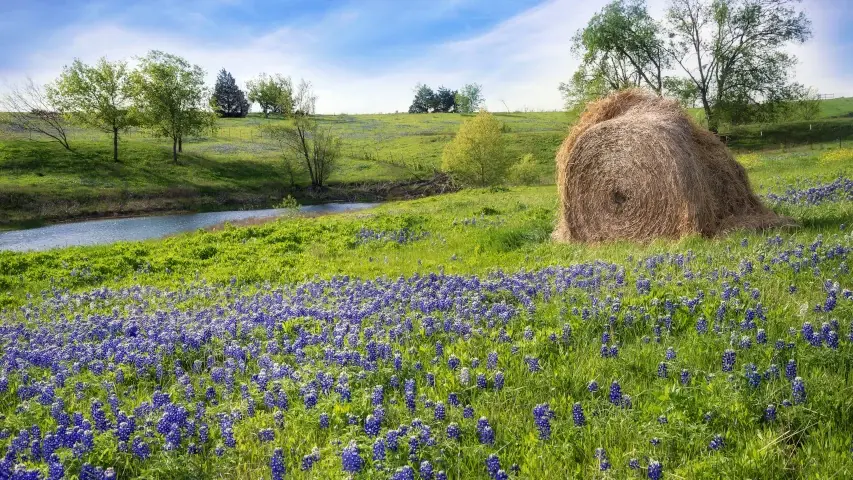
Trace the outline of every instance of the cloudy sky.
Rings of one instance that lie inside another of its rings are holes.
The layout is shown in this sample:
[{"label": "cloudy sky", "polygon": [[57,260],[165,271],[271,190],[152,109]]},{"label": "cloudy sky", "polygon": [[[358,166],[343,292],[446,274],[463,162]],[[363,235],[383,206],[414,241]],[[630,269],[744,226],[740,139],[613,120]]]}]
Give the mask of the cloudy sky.
[{"label": "cloudy sky", "polygon": [[[260,72],[279,73],[314,82],[320,113],[354,113],[406,111],[418,82],[455,88],[472,81],[483,85],[488,109],[559,109],[562,103],[557,87],[560,81],[568,79],[579,62],[570,53],[571,36],[608,0],[123,0],[0,0],[0,85],[17,84],[28,76],[39,82],[50,81],[75,57],[91,63],[101,57],[130,60],[154,48],[178,54],[206,69],[212,83],[219,68],[229,69],[241,85]],[[813,22],[814,36],[808,43],[791,49],[800,57],[796,80],[829,94],[853,96],[853,0],[804,0],[802,6]],[[648,0],[651,12],[658,17],[668,0]]]}]

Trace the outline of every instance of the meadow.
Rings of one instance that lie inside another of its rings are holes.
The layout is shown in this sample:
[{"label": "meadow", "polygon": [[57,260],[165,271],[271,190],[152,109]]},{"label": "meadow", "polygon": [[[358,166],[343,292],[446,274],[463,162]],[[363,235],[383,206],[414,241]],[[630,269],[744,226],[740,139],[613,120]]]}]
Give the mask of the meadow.
[{"label": "meadow", "polygon": [[195,232],[162,240],[27,253],[0,252],[0,453],[0,478],[393,478],[397,479],[488,478],[849,478],[853,473],[853,436],[849,373],[853,352],[850,257],[853,246],[853,149],[822,145],[741,155],[755,189],[772,208],[799,221],[799,228],[639,244],[557,245],[548,239],[557,213],[554,186],[494,187],[387,204],[365,212]]},{"label": "meadow", "polygon": [[[252,114],[246,119],[219,119],[217,132],[209,137],[187,139],[178,165],[171,163],[171,143],[133,129],[121,140],[119,164],[112,161],[110,137],[93,130],[72,128],[69,134],[73,152],[66,151],[59,145],[0,128],[0,229],[30,226],[76,218],[181,211],[226,210],[268,208],[290,194],[304,203],[320,202],[308,188],[309,180],[299,176],[293,186],[285,172],[281,154],[276,145],[260,135],[259,128],[263,123],[288,121]],[[381,199],[381,195],[371,194],[371,186],[431,177],[440,165],[441,151],[468,115],[454,114],[423,114],[345,115],[321,115],[318,120],[342,138],[343,153],[339,169],[330,177],[331,199],[359,201]],[[738,126],[725,130],[731,147],[739,153],[834,146],[853,140],[853,99],[841,98],[823,101],[821,117],[810,122]],[[565,112],[496,112],[503,125],[508,154],[517,159],[530,152],[537,162],[541,184],[553,183],[554,167],[553,156],[574,118]],[[692,114],[698,118],[702,112],[693,108]]]}]

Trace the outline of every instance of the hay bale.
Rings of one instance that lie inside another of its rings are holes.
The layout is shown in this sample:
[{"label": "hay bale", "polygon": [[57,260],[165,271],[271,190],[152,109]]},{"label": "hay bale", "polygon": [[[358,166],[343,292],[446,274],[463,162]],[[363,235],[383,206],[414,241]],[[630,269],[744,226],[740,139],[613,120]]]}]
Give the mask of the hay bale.
[{"label": "hay bale", "polygon": [[645,241],[661,237],[676,238],[693,234],[710,236],[740,228],[759,229],[792,224],[791,220],[779,216],[763,205],[751,189],[744,169],[715,135],[699,126],[675,103],[636,89],[619,92],[589,105],[557,153],[557,181],[560,199],[560,217],[552,238],[558,241],[603,241],[621,239]]}]

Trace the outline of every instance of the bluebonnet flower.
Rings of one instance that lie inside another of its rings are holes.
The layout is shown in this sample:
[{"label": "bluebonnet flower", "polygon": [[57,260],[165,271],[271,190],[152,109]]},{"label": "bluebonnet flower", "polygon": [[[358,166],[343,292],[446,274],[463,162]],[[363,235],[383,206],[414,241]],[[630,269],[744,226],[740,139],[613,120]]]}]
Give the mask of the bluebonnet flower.
[{"label": "bluebonnet flower", "polygon": [[286,472],[286,470],[283,452],[281,448],[276,448],[273,453],[270,462],[272,478],[274,480],[283,480]]},{"label": "bluebonnet flower", "polygon": [[771,404],[769,404],[766,409],[765,412],[765,419],[770,422],[772,422],[776,420],[777,410],[775,405]]},{"label": "bluebonnet flower", "polygon": [[434,476],[433,475],[433,466],[427,459],[421,462],[419,471],[421,479],[426,480],[433,480]]},{"label": "bluebonnet flower", "polygon": [[594,453],[594,457],[599,460],[599,469],[602,471],[606,471],[610,469],[610,463],[604,448],[597,448]]},{"label": "bluebonnet flower", "polygon": [[690,380],[690,372],[686,369],[682,369],[680,375],[680,383],[685,386],[689,384]]},{"label": "bluebonnet flower", "polygon": [[150,446],[139,436],[135,436],[132,442],[131,449],[133,454],[137,457],[142,460],[146,460],[150,455]]},{"label": "bluebonnet flower", "polygon": [[487,388],[487,380],[485,374],[478,374],[477,377],[476,383],[478,388],[483,389]]},{"label": "bluebonnet flower", "polygon": [[501,371],[499,371],[495,373],[494,384],[494,389],[497,390],[502,390],[502,389],[504,385],[504,373]]},{"label": "bluebonnet flower", "polygon": [[660,440],[658,437],[654,437],[650,439],[650,442],[652,446],[657,446],[660,444]]},{"label": "bluebonnet flower", "polygon": [[610,385],[609,398],[610,403],[618,406],[621,402],[622,398],[621,387],[618,381],[614,380]]},{"label": "bluebonnet flower", "polygon": [[631,458],[628,463],[628,467],[633,470],[637,470],[640,469],[640,465],[639,460],[635,458]]},{"label": "bluebonnet flower", "polygon": [[660,362],[658,366],[657,374],[659,378],[667,378],[668,376],[668,367],[666,363],[667,362]]},{"label": "bluebonnet flower", "polygon": [[766,344],[767,340],[766,331],[763,329],[758,329],[757,333],[756,334],[756,342],[759,344]]},{"label": "bluebonnet flower", "polygon": [[588,383],[587,390],[592,393],[593,393],[597,392],[599,388],[598,383],[594,380],[593,380]]},{"label": "bluebonnet flower", "polygon": [[460,435],[460,429],[457,423],[454,422],[449,424],[446,429],[447,439],[458,440]]},{"label": "bluebonnet flower", "polygon": [[794,404],[801,404],[805,402],[806,398],[806,392],[804,382],[801,377],[797,377],[792,381],[792,386],[793,398]]},{"label": "bluebonnet flower", "polygon": [[324,429],[328,428],[330,423],[330,419],[329,414],[324,412],[319,415],[319,424],[320,428]]},{"label": "bluebonnet flower", "polygon": [[792,380],[797,377],[797,365],[795,359],[790,359],[787,363],[785,369],[785,375],[787,379]]},{"label": "bluebonnet flower", "polygon": [[525,361],[528,365],[528,368],[529,372],[534,373],[538,372],[540,369],[539,360],[538,358],[527,356],[529,357],[525,357]]},{"label": "bluebonnet flower", "polygon": [[533,412],[534,422],[539,432],[539,436],[540,440],[546,440],[550,439],[551,429],[550,419],[554,416],[554,413],[546,402],[545,404],[540,404],[533,408]]},{"label": "bluebonnet flower", "polygon": [[572,411],[574,425],[579,427],[585,425],[586,421],[584,413],[583,408],[580,402],[576,402],[573,404]]},{"label": "bluebonnet flower", "polygon": [[389,430],[386,434],[385,440],[387,448],[393,452],[396,452],[398,449],[399,432],[395,430]]},{"label": "bluebonnet flower", "polygon": [[665,355],[666,360],[672,360],[676,358],[676,353],[673,347],[667,347]]},{"label": "bluebonnet flower", "polygon": [[649,463],[647,475],[650,480],[658,480],[662,477],[663,467],[661,463],[655,460],[650,460]]},{"label": "bluebonnet flower", "polygon": [[439,421],[443,421],[446,415],[446,411],[444,403],[439,401],[435,405],[434,416],[435,420]]},{"label": "bluebonnet flower", "polygon": [[498,358],[498,353],[493,351],[488,354],[487,359],[487,369],[492,370],[496,368],[497,368]]},{"label": "bluebonnet flower", "polygon": [[258,437],[261,442],[269,442],[274,440],[275,436],[274,430],[270,428],[266,428],[258,431]]},{"label": "bluebonnet flower", "polygon": [[360,472],[364,462],[360,455],[359,447],[353,439],[343,450],[341,455],[342,461],[342,467],[345,472],[352,474]]},{"label": "bluebonnet flower", "polygon": [[486,470],[488,474],[491,478],[496,478],[497,473],[500,469],[500,461],[497,455],[493,454],[490,454],[485,461]]},{"label": "bluebonnet flower", "polygon": [[398,468],[391,477],[391,480],[415,480],[415,473],[413,469],[409,465],[405,465]]},{"label": "bluebonnet flower", "polygon": [[456,356],[452,355],[448,358],[448,366],[451,370],[455,370],[459,367],[460,361]]},{"label": "bluebonnet flower", "polygon": [[468,405],[466,405],[463,410],[463,418],[473,418],[474,414],[474,410],[472,406]]},{"label": "bluebonnet flower", "polygon": [[386,457],[386,446],[384,438],[377,438],[374,442],[372,448],[372,457],[374,461],[379,462],[384,461]]},{"label": "bluebonnet flower", "polygon": [[734,364],[736,360],[736,355],[735,351],[730,349],[726,349],[723,353],[722,360],[722,370],[726,372],[732,372]]},{"label": "bluebonnet flower", "polygon": [[377,419],[373,414],[369,414],[365,420],[364,428],[365,432],[369,437],[373,437],[377,436],[380,432],[381,428],[381,420]]},{"label": "bluebonnet flower", "polygon": [[709,445],[710,450],[717,450],[721,449],[724,445],[724,441],[722,436],[718,434],[715,434]]},{"label": "bluebonnet flower", "polygon": [[658,423],[661,424],[668,424],[668,418],[664,415],[660,415],[658,418]]}]

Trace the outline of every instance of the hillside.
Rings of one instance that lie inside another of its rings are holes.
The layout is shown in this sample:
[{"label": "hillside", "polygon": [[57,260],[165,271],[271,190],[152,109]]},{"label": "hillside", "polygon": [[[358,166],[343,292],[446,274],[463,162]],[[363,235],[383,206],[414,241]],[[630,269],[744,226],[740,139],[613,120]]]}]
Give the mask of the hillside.
[{"label": "hillside", "polygon": [[[109,138],[95,131],[72,128],[69,136],[74,151],[69,153],[56,144],[0,129],[0,226],[24,226],[79,217],[136,214],[150,212],[264,208],[290,193],[304,202],[316,201],[306,189],[307,179],[300,179],[294,188],[283,173],[280,153],[274,144],[258,134],[262,123],[288,121],[252,115],[243,119],[219,119],[217,132],[214,137],[188,139],[184,144],[184,154],[177,165],[171,163],[169,142],[153,138],[140,131],[132,131],[121,140],[121,163],[111,162]],[[353,199],[370,200],[371,185],[427,177],[440,165],[441,150],[467,116],[454,114],[321,115],[320,120],[344,139],[344,157],[330,182],[344,199],[353,184],[366,184]],[[835,144],[853,139],[853,99],[824,100],[822,118],[814,121],[775,125],[735,127],[726,132],[730,146],[740,152],[762,149],[811,148],[820,143]],[[553,157],[572,120],[565,112],[524,113],[495,113],[505,125],[509,154],[516,158],[532,152],[539,165],[542,184],[553,182]]]}]

